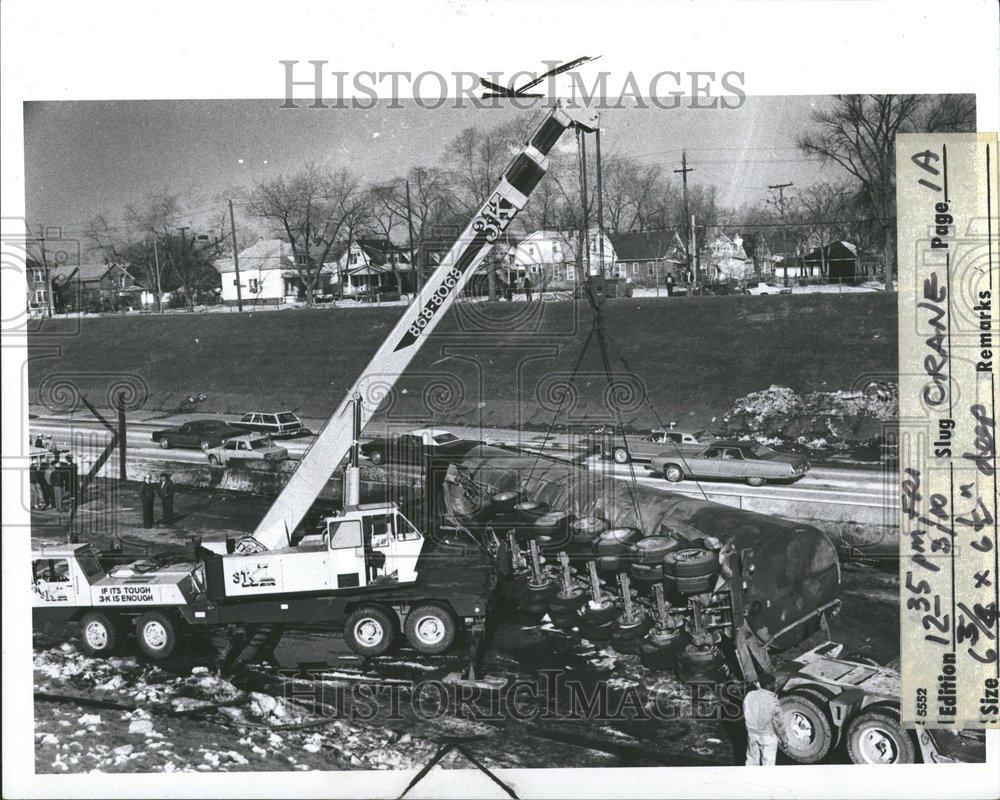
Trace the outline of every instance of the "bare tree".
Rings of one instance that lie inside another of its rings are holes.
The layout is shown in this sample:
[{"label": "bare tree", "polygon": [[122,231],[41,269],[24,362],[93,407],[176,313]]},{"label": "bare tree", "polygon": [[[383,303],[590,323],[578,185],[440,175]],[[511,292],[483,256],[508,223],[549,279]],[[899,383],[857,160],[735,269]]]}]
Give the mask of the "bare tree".
[{"label": "bare tree", "polygon": [[277,227],[291,246],[297,273],[305,291],[307,304],[312,306],[323,267],[347,232],[353,234],[359,209],[364,206],[364,192],[361,180],[347,169],[330,173],[314,163],[309,163],[293,175],[256,184],[250,193],[247,207],[248,213],[264,220]]},{"label": "bare tree", "polygon": [[839,165],[858,182],[870,212],[880,225],[884,263],[884,281],[887,291],[893,287],[895,204],[895,138],[898,133],[911,131],[972,130],[975,124],[972,101],[965,96],[945,95],[936,97],[916,95],[836,95],[833,108],[816,111],[813,115],[814,131],[799,137],[797,144],[803,151]]}]

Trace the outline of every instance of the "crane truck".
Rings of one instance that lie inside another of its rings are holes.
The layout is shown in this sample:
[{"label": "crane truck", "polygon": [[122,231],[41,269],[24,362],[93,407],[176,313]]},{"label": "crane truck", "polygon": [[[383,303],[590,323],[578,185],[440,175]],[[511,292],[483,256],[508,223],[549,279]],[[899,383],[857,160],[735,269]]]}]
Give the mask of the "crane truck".
[{"label": "crane truck", "polygon": [[[95,656],[114,653],[131,626],[144,653],[156,660],[169,657],[186,627],[269,625],[341,625],[348,645],[364,657],[385,653],[401,633],[421,653],[440,653],[452,647],[461,628],[482,631],[496,578],[490,565],[442,556],[427,570],[426,538],[393,503],[360,504],[358,461],[360,432],[502,234],[546,173],[549,152],[573,122],[557,104],[516,154],[489,195],[328,420],[253,533],[224,544],[195,542],[190,559],[145,559],[115,565],[88,543],[40,547],[33,552],[33,612],[37,620],[79,620],[83,650]],[[296,539],[292,537],[345,455],[350,457],[345,473],[344,509],[324,519],[321,530]]]}]

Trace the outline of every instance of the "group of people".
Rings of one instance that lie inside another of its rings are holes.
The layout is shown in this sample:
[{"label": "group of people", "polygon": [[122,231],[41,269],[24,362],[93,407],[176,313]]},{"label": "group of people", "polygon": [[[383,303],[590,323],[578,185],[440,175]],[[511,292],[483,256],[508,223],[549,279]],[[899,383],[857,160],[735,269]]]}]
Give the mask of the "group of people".
[{"label": "group of people", "polygon": [[160,522],[164,524],[170,524],[174,516],[174,502],[175,486],[169,473],[164,472],[159,475],[159,481],[151,472],[145,475],[140,486],[140,497],[142,509],[142,528],[152,528],[155,524],[154,513],[156,496],[160,497],[162,509],[162,516]]},{"label": "group of people", "polygon": [[33,510],[55,509],[58,513],[75,508],[79,500],[80,480],[79,469],[71,453],[61,453],[54,451],[48,456],[32,456],[29,475]]}]

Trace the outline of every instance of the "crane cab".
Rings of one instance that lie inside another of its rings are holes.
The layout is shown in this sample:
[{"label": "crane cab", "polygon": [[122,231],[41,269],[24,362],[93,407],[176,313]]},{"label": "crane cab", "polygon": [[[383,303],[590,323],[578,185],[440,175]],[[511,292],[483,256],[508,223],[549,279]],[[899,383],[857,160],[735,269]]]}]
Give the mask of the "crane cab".
[{"label": "crane cab", "polygon": [[358,504],[325,519],[322,531],[305,537],[295,545],[249,554],[232,553],[205,560],[216,562],[209,567],[209,591],[216,599],[302,593],[333,592],[414,583],[417,579],[417,561],[426,539],[394,504]]}]

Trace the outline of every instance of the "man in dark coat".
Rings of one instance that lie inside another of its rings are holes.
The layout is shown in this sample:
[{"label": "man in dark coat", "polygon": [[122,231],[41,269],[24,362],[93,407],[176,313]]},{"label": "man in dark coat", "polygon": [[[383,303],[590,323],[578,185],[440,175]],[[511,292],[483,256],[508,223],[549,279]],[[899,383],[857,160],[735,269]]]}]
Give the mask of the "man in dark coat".
[{"label": "man in dark coat", "polygon": [[164,472],[162,473],[158,491],[161,499],[163,514],[161,522],[168,524],[172,521],[174,514],[173,503],[174,499],[175,487],[169,474]]},{"label": "man in dark coat", "polygon": [[43,487],[45,482],[43,465],[36,459],[32,459],[29,472],[31,493],[32,508],[39,510],[47,507]]},{"label": "man in dark coat", "polygon": [[52,489],[53,497],[53,505],[57,512],[62,512],[64,504],[64,498],[66,490],[66,473],[65,466],[59,461],[54,459],[49,469],[45,474]]},{"label": "man in dark coat", "polygon": [[41,489],[43,500],[43,508],[50,508],[55,506],[55,495],[51,481],[51,477],[54,469],[54,461],[50,460],[40,466],[41,474]]},{"label": "man in dark coat", "polygon": [[71,510],[75,510],[79,501],[78,495],[79,489],[79,471],[78,466],[75,462],[71,453],[68,453],[65,458],[66,462],[64,467],[65,471],[66,490],[69,497]]},{"label": "man in dark coat", "polygon": [[142,524],[143,528],[152,528],[154,525],[154,509],[156,493],[156,488],[151,475],[146,475],[140,487],[140,497],[142,508]]},{"label": "man in dark coat", "polygon": [[532,291],[533,285],[528,276],[526,275],[523,282],[523,287],[525,294],[527,302],[531,303],[532,299]]}]

